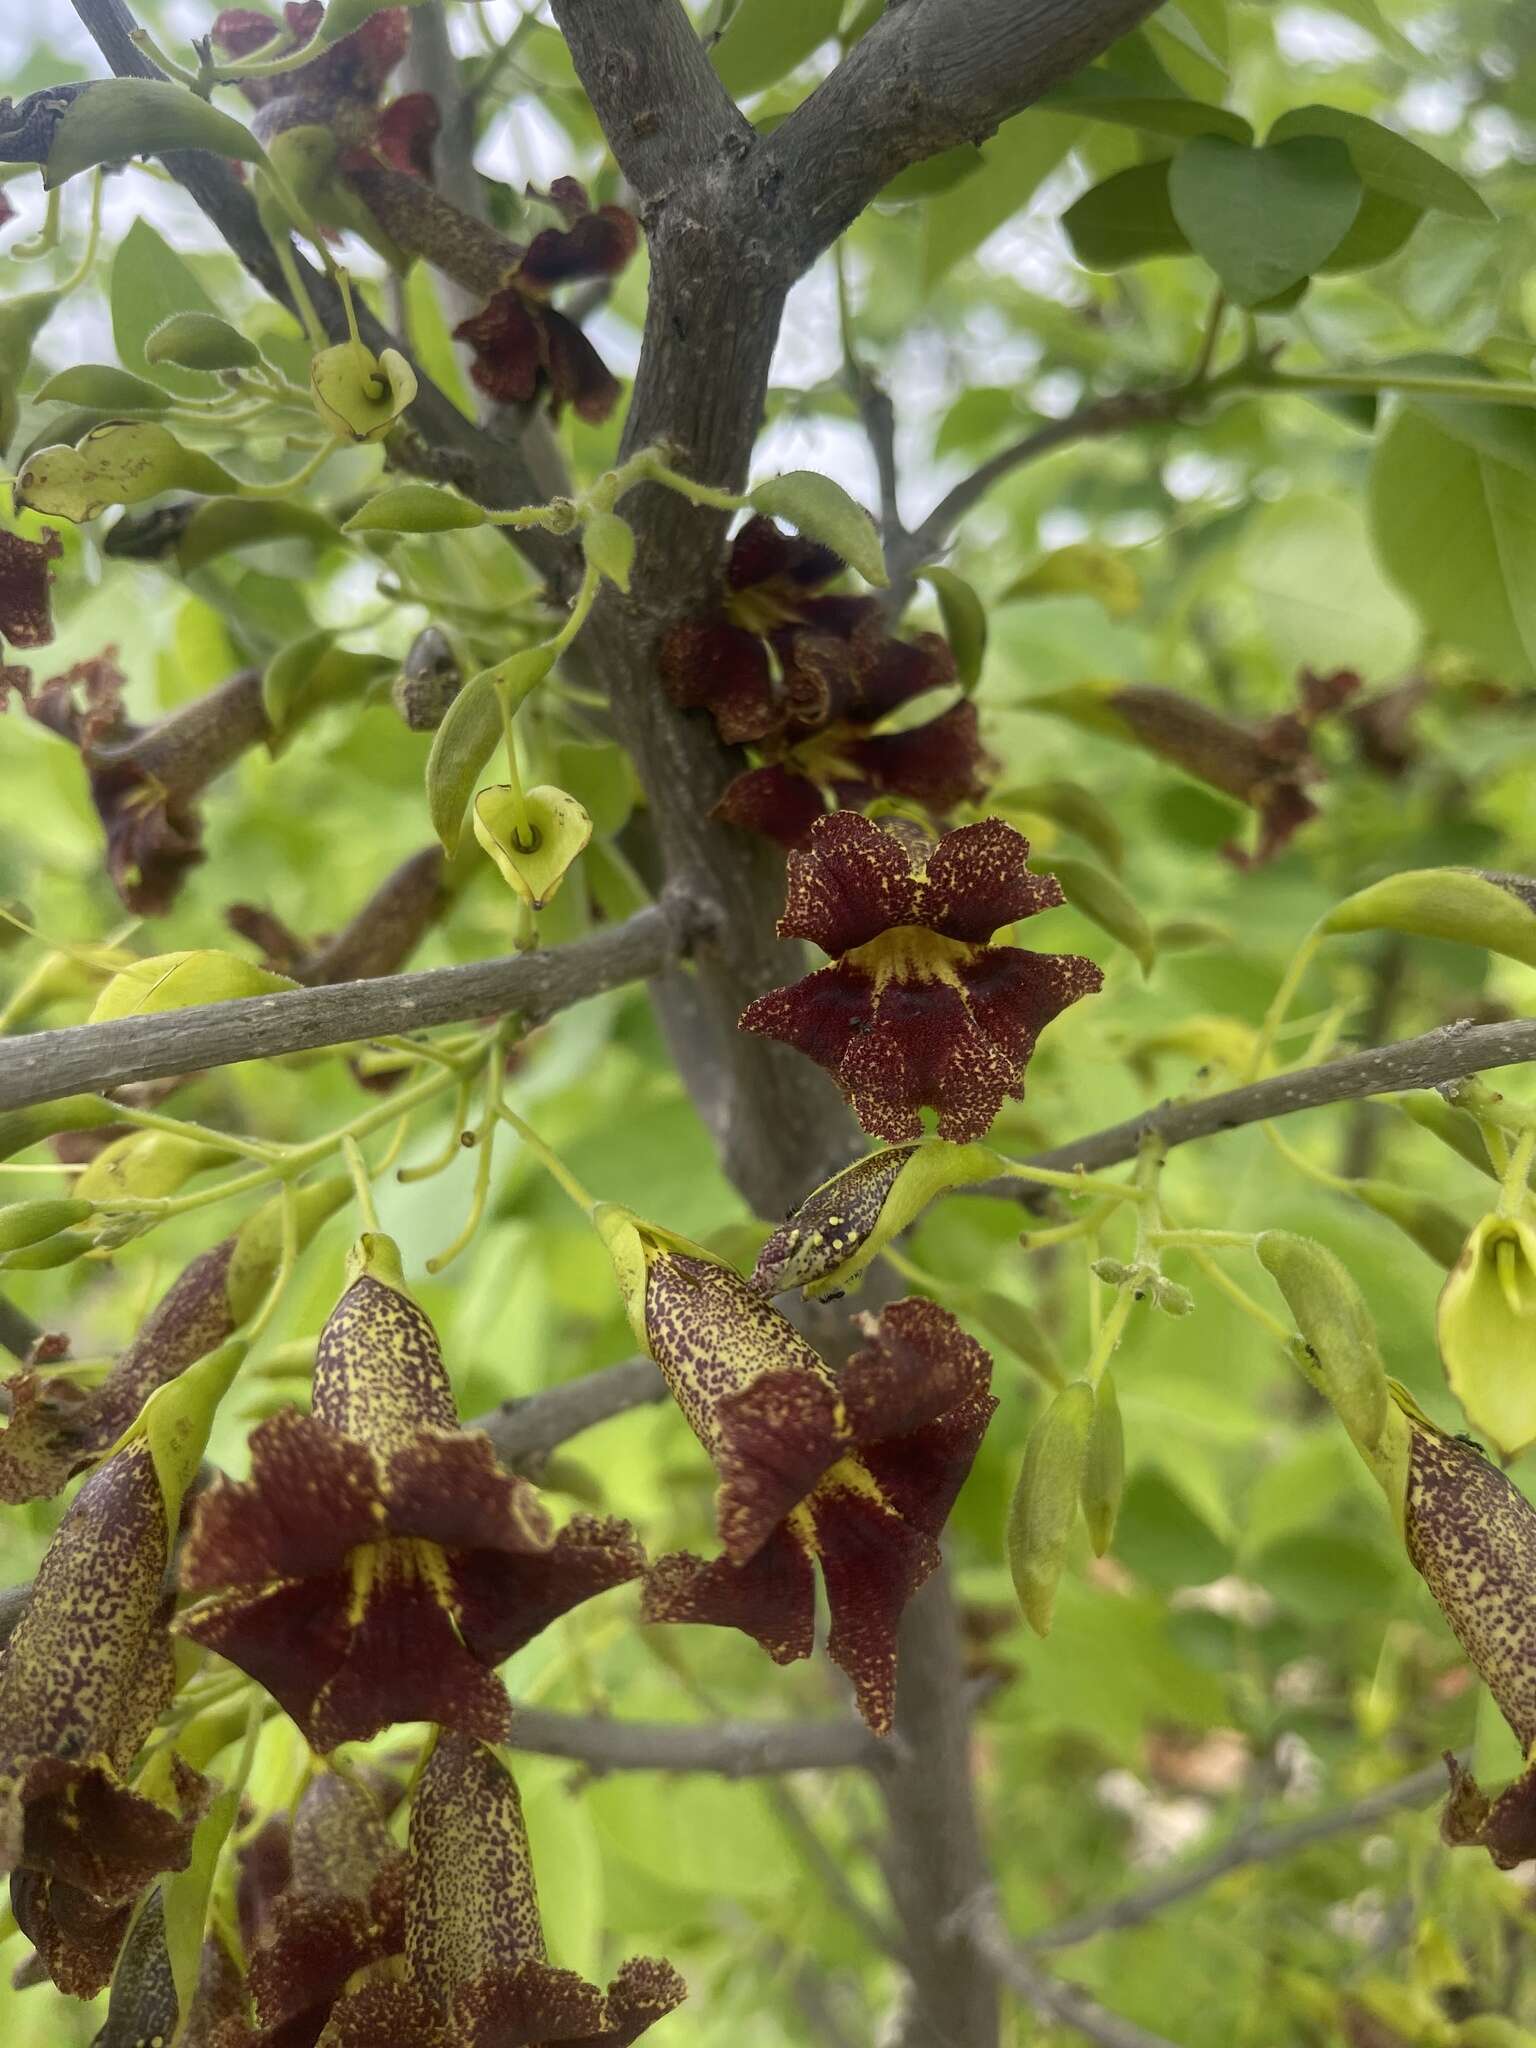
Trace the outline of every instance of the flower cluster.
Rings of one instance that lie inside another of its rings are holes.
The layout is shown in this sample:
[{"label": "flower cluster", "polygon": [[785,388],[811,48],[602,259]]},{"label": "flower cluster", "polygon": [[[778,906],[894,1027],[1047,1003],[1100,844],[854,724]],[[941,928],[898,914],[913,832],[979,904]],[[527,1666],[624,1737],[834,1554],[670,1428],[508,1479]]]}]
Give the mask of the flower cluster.
[{"label": "flower cluster", "polygon": [[396,1721],[422,1719],[498,1741],[510,1730],[510,1704],[493,1668],[572,1605],[640,1574],[644,1560],[628,1523],[578,1515],[557,1537],[532,1486],[500,1469],[487,1436],[462,1430],[432,1324],[406,1293],[394,1244],[374,1233],[360,1240],[357,1272],[322,1331],[316,1356],[312,1415],[282,1411],[252,1433],[250,1480],[217,1479],[197,1503],[180,1571],[185,1589],[212,1595],[176,1618],[177,1631],[230,1660],[267,1688],[322,1752],[345,1740],[363,1740]]},{"label": "flower cluster", "polygon": [[734,1270],[693,1247],[615,1214],[606,1227],[635,1327],[717,1470],[716,1523],[725,1555],[711,1562],[682,1552],[661,1558],[646,1577],[643,1611],[647,1620],[732,1626],[750,1635],[780,1664],[807,1657],[813,1646],[816,1565],[821,1569],[832,1618],[827,1652],[851,1679],[860,1711],[876,1733],[888,1732],[894,1716],[897,1629],[904,1607],[940,1561],[937,1539],[997,1404],[989,1394],[990,1360],[947,1312],[925,1299],[898,1302],[862,1324],[867,1341],[837,1376],[780,1312]]},{"label": "flower cluster", "polygon": [[791,1043],[834,1075],[866,1130],[895,1142],[921,1134],[920,1108],[937,1109],[939,1135],[959,1142],[982,1136],[1007,1095],[1022,1097],[1024,1069],[1045,1026],[1072,1002],[1102,987],[1101,970],[1084,956],[1042,954],[987,943],[998,928],[1063,903],[1058,883],[1029,871],[1027,840],[999,819],[962,827],[920,848],[856,813],[840,812],[815,823],[804,850],[791,853],[781,937],[810,939],[832,958],[833,964],[747,1005],[740,1027]]},{"label": "flower cluster", "polygon": [[474,350],[470,374],[481,390],[501,404],[530,403],[543,388],[554,416],[569,402],[583,420],[597,424],[610,415],[619,395],[619,384],[576,322],[550,304],[551,294],[566,283],[614,277],[625,267],[638,245],[638,224],[627,210],[607,203],[593,210],[584,186],[567,176],[555,181],[547,197],[565,225],[538,232],[487,304],[453,331]]},{"label": "flower cluster", "polygon": [[136,1901],[158,1872],[185,1868],[205,1788],[195,1773],[178,1763],[155,1799],[125,1782],[146,1738],[177,1690],[164,1581],[168,1542],[166,1508],[153,1458],[144,1441],[127,1445],[85,1483],[60,1524],[38,1572],[30,1604],[0,1658],[0,1871],[10,1871],[12,1910],[54,1985],[73,1996],[92,1997],[108,1982]]},{"label": "flower cluster", "polygon": [[761,759],[727,786],[715,814],[791,847],[803,845],[816,820],[838,806],[857,807],[879,796],[905,797],[937,818],[983,794],[991,764],[981,750],[974,705],[963,701],[906,732],[880,732],[880,721],[925,692],[954,683],[956,666],[946,641],[930,632],[905,641],[888,635],[879,601],[827,592],[845,565],[828,548],[787,534],[759,515],[747,521],[731,542],[721,603],[712,613],[674,625],[663,643],[660,667],[665,689],[679,707],[708,709],[723,740],[754,745]]},{"label": "flower cluster", "polygon": [[670,1964],[644,1957],[623,1964],[606,1991],[548,1962],[530,1853],[517,1784],[493,1751],[469,1736],[441,1734],[415,1788],[404,1877],[402,1973],[368,1980],[339,2000],[319,2041],[326,2048],[490,2048],[520,2044],[572,2044],[572,2048],[624,2048],[682,2001],[686,1988]]},{"label": "flower cluster", "polygon": [[[257,127],[265,140],[287,128],[311,125],[332,130],[342,147],[341,165],[351,169],[377,160],[407,174],[430,178],[431,152],[441,120],[432,95],[414,92],[381,106],[384,83],[409,48],[410,30],[408,9],[390,6],[374,13],[357,29],[294,70],[241,81],[241,92],[259,112]],[[223,11],[212,24],[212,41],[225,57],[236,60],[256,56],[284,35],[281,26],[259,9],[237,8]],[[288,42],[301,47],[314,36],[324,17],[323,0],[289,0],[283,10]]]}]

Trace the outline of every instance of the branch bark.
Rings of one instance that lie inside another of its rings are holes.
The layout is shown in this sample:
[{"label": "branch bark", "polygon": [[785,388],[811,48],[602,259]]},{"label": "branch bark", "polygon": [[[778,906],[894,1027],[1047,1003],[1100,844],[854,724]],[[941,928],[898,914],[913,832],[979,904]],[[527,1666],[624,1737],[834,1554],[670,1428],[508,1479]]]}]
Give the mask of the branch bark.
[{"label": "branch bark", "polygon": [[42,1032],[0,1040],[0,1109],[16,1108],[85,1090],[99,1091],[131,1082],[517,1011],[532,1021],[540,1021],[578,1001],[655,973],[680,958],[700,929],[695,908],[675,893],[617,925],[567,946],[417,973],[388,975]]},{"label": "branch bark", "polygon": [[809,266],[903,168],[962,143],[980,141],[1095,57],[1152,11],[1158,0],[908,0],[891,6],[824,83],[775,130],[762,149],[755,180],[763,202],[777,214],[797,272]]},{"label": "branch bark", "polygon": [[[1170,1148],[1246,1125],[1353,1098],[1433,1086],[1480,1072],[1536,1060],[1536,1018],[1486,1024],[1454,1023],[1412,1039],[1355,1053],[1323,1064],[1275,1076],[1199,1100],[1165,1103],[1126,1121],[1030,1156],[1024,1163],[1049,1169],[1094,1171],[1134,1158],[1144,1137],[1156,1135]],[[988,1192],[1028,1202],[1034,1193],[1026,1183],[1007,1180],[984,1184]]]},{"label": "branch bark", "polygon": [[1178,2048],[1176,2044],[1106,2009],[1081,1986],[1056,1978],[1038,1967],[1012,1941],[1001,1918],[994,1893],[988,1892],[973,1900],[965,1916],[969,1942],[988,1968],[1040,2018],[1070,2027],[1101,2048]]}]

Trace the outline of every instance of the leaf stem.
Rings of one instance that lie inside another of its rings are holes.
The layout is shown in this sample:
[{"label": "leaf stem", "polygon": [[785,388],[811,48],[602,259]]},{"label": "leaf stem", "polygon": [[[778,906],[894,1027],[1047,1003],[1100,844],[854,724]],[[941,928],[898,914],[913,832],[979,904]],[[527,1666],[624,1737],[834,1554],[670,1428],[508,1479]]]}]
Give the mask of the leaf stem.
[{"label": "leaf stem", "polygon": [[528,1148],[578,1207],[589,1216],[597,1205],[594,1199],[547,1144],[504,1100],[496,1104],[496,1114],[516,1131]]},{"label": "leaf stem", "polygon": [[366,1230],[377,1234],[380,1227],[368,1170],[357,1139],[349,1133],[342,1137],[340,1147],[346,1165],[353,1181],[357,1204]]}]

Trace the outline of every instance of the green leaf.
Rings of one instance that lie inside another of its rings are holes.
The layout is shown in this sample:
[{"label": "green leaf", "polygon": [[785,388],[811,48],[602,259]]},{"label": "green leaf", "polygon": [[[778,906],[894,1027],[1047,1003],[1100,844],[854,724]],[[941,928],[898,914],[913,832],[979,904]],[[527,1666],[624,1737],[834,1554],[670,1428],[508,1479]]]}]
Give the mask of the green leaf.
[{"label": "green leaf", "polygon": [[171,489],[213,495],[236,492],[237,481],[211,457],[183,446],[166,428],[154,422],[108,421],[90,430],[76,446],[45,447],[25,463],[15,485],[15,502],[45,514],[79,523],[94,517],[111,504],[135,505]]},{"label": "green leaf", "polygon": [[759,484],[748,493],[749,503],[759,512],[785,520],[804,535],[832,549],[870,584],[885,588],[889,582],[878,532],[872,519],[837,483],[816,471],[790,471]]},{"label": "green leaf", "polygon": [[997,793],[994,801],[1006,809],[1036,814],[1075,832],[1097,851],[1111,869],[1118,872],[1124,863],[1125,840],[1109,806],[1083,785],[1067,779],[1049,779],[1035,783],[1009,786]]},{"label": "green leaf", "polygon": [[1215,135],[1195,138],[1174,160],[1169,175],[1169,199],[1174,217],[1191,244],[1216,273],[1229,297],[1240,306],[1253,307],[1276,297],[1310,275],[1339,246],[1359,210],[1363,187],[1344,144],[1331,138],[1306,136],[1250,150]]},{"label": "green leaf", "polygon": [[1044,179],[1062,162],[1081,134],[1081,121],[1063,114],[1032,109],[1011,119],[981,147],[984,164],[979,171],[931,199],[923,209],[922,289],[930,294],[952,267],[1026,206]]},{"label": "green leaf", "polygon": [[1421,211],[1435,209],[1479,223],[1492,217],[1492,211],[1477,190],[1456,171],[1405,137],[1360,114],[1318,104],[1289,109],[1272,126],[1266,139],[1266,147],[1292,138],[1312,136],[1336,139],[1347,148],[1353,166],[1363,183],[1373,191]]},{"label": "green leaf", "polygon": [[96,1000],[88,1021],[96,1023],[292,989],[299,985],[287,977],[270,972],[239,956],[207,948],[166,953],[141,959],[113,975]]},{"label": "green leaf", "polygon": [[1323,671],[1352,666],[1372,678],[1390,676],[1413,660],[1419,637],[1417,618],[1375,558],[1364,514],[1351,494],[1294,490],[1275,502],[1261,507],[1246,523],[1236,558],[1236,583],[1250,593],[1274,653],[1287,668],[1311,667]]},{"label": "green leaf", "polygon": [[555,660],[554,650],[546,643],[519,651],[498,666],[473,676],[454,700],[435,733],[426,771],[428,809],[434,829],[448,854],[457,851],[464,813],[474,787],[503,734],[499,691],[504,690],[513,706],[548,674]]},{"label": "green leaf", "polygon": [[633,529],[621,516],[610,512],[597,512],[588,517],[583,528],[582,541],[585,559],[622,592],[629,592],[636,543]]},{"label": "green leaf", "polygon": [[979,684],[987,642],[988,626],[986,610],[972,585],[954,571],[942,565],[930,565],[917,571],[919,579],[929,584],[936,596],[944,632],[955,658],[957,672],[967,694]]},{"label": "green leaf", "polygon": [[184,369],[209,373],[256,367],[261,361],[261,353],[256,344],[225,320],[213,314],[187,310],[167,317],[152,330],[144,344],[145,359],[152,364],[168,362]]},{"label": "green leaf", "polygon": [[1402,249],[1423,216],[1420,208],[1366,185],[1355,221],[1326,261],[1317,266],[1320,273],[1328,274],[1364,270],[1388,260]]},{"label": "green leaf", "polygon": [[186,574],[225,554],[248,547],[288,540],[301,540],[319,549],[338,543],[338,531],[323,516],[298,503],[220,497],[197,507],[177,542],[177,561]]},{"label": "green leaf", "polygon": [[119,361],[130,370],[156,369],[156,380],[174,392],[195,398],[207,395],[206,375],[163,364],[150,365],[145,349],[150,335],[176,313],[192,312],[218,318],[218,309],[188,265],[143,217],[134,220],[116,251],[111,266],[110,303],[114,342]]},{"label": "green leaf", "polygon": [[1111,271],[1157,256],[1187,253],[1190,244],[1173,211],[1169,189],[1169,161],[1161,160],[1124,169],[1082,195],[1061,217],[1078,261],[1090,270]]},{"label": "green leaf", "polygon": [[1186,1493],[1161,1471],[1144,1467],[1133,1475],[1125,1489],[1115,1527],[1117,1556],[1135,1575],[1160,1592],[1169,1593],[1186,1586],[1206,1584],[1222,1576],[1231,1567],[1231,1549],[1192,1503]]},{"label": "green leaf", "polygon": [[36,393],[37,402],[57,402],[113,413],[163,412],[172,402],[164,389],[113,365],[81,364],[64,369],[46,380]]},{"label": "green leaf", "polygon": [[75,98],[55,130],[42,180],[49,190],[88,168],[181,149],[207,150],[219,156],[257,163],[263,161],[263,148],[248,128],[183,86],[162,80],[118,78],[90,82]]},{"label": "green leaf", "polygon": [[1164,4],[1142,30],[1152,51],[1178,86],[1193,93],[1221,93],[1226,83],[1225,61],[1190,16],[1190,12],[1177,5]]},{"label": "green leaf", "polygon": [[276,754],[301,721],[326,704],[359,698],[375,678],[394,671],[396,664],[386,656],[352,651],[335,646],[336,634],[328,629],[306,635],[282,648],[268,663],[262,677],[262,702],[272,733],[268,746]]},{"label": "green leaf", "polygon": [[422,483],[407,483],[386,487],[362,505],[345,523],[342,530],[349,533],[366,532],[427,533],[466,529],[487,524],[487,516],[481,507],[449,490]]},{"label": "green leaf", "polygon": [[1157,953],[1150,928],[1138,906],[1118,880],[1085,860],[1053,854],[1046,860],[1032,864],[1038,872],[1054,874],[1069,904],[1099,926],[1134,954],[1145,976],[1151,973]]},{"label": "green leaf", "polygon": [[1243,117],[1223,107],[1173,93],[1149,94],[1135,81],[1105,69],[1091,68],[1080,72],[1043,97],[1041,104],[1095,119],[1132,127],[1147,132],[1182,138],[1202,134],[1219,134],[1246,146],[1253,140],[1253,128]]},{"label": "green leaf", "polygon": [[838,32],[843,0],[740,0],[711,57],[725,88],[738,100],[760,92],[777,82]]},{"label": "green leaf", "polygon": [[1489,664],[1494,672],[1512,680],[1536,676],[1536,476],[1465,444],[1415,406],[1399,411],[1378,443],[1372,461],[1369,498],[1373,538],[1382,566],[1431,631]]}]

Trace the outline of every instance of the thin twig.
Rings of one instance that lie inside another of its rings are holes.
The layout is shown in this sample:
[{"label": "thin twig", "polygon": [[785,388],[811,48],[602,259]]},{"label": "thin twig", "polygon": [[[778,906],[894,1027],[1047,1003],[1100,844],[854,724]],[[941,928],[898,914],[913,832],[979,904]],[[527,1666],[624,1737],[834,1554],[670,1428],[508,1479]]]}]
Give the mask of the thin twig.
[{"label": "thin twig", "polygon": [[[1190,1102],[1167,1102],[1123,1122],[1029,1156],[1023,1164],[1060,1170],[1099,1170],[1135,1157],[1144,1138],[1155,1134],[1168,1149],[1249,1124],[1348,1099],[1428,1087],[1481,1072],[1536,1060],[1536,1019],[1517,1019],[1481,1025],[1455,1023],[1412,1039],[1369,1049]],[[1010,1179],[981,1184],[985,1192],[1027,1202],[1037,1195],[1029,1184]]]},{"label": "thin twig", "polygon": [[1239,1831],[1213,1852],[1140,1888],[1010,1943],[1014,1954],[1052,1953],[1100,1935],[1136,1926],[1240,1869],[1284,1859],[1339,1835],[1359,1831],[1404,1810],[1421,1807],[1446,1791],[1447,1777],[1444,1763],[1436,1763],[1349,1803],[1277,1827]]},{"label": "thin twig", "polygon": [[965,1931],[978,1956],[989,1966],[998,1978],[1038,2016],[1072,2028],[1102,2048],[1177,2048],[1174,2043],[1106,2009],[1081,1986],[1057,1978],[1038,1968],[1011,1938],[1002,1919],[995,1893],[989,1890],[976,1896],[964,1914]]},{"label": "thin twig", "polygon": [[42,1328],[6,1297],[0,1295],[0,1346],[18,1359],[25,1359],[43,1332]]}]

